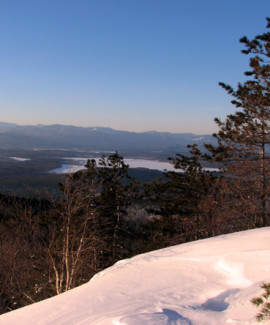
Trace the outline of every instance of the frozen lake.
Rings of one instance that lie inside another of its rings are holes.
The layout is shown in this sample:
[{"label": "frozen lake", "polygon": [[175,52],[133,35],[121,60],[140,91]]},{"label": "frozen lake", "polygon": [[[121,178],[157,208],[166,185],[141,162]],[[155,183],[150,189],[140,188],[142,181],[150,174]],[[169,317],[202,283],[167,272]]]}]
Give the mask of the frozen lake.
[{"label": "frozen lake", "polygon": [[[137,159],[124,159],[124,162],[129,165],[130,168],[145,168],[149,169],[162,171],[166,170],[169,171],[173,171],[175,170],[172,164],[165,162],[155,160]],[[63,163],[61,167],[56,169],[50,170],[49,173],[59,173],[57,174],[73,173],[80,170],[84,169],[84,167],[88,159],[95,159],[97,166],[100,158],[99,158],[62,158],[68,161],[70,163]]]},{"label": "frozen lake", "polygon": [[[131,159],[126,158],[128,159],[124,159],[124,162],[129,165],[130,168],[143,168],[162,171],[176,171],[180,172],[181,170],[177,169],[177,171],[173,166],[173,165],[168,162],[160,161],[156,160],[138,159]],[[98,166],[99,159],[101,158],[74,158],[70,157],[72,158],[63,158],[63,160],[65,160],[69,163],[63,163],[61,167],[56,169],[50,170],[49,173],[55,173],[60,174],[73,173],[83,169],[88,159],[94,159]],[[206,170],[211,171],[219,171],[215,168],[206,168]]]}]

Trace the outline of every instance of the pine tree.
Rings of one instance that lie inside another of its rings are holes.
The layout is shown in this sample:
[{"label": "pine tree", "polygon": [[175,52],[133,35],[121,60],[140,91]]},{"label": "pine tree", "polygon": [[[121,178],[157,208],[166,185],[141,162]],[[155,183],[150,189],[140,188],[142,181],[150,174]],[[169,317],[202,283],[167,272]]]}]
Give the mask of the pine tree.
[{"label": "pine tree", "polygon": [[264,283],[261,287],[263,290],[264,288],[264,293],[260,296],[252,299],[251,301],[256,307],[260,307],[261,308],[260,312],[256,315],[256,319],[260,322],[266,320],[270,320],[270,304],[269,300],[270,296],[270,283]]},{"label": "pine tree", "polygon": [[[219,132],[212,135],[217,139],[218,144],[216,147],[208,144],[204,146],[210,151],[210,155],[213,160],[221,162],[221,170],[232,185],[231,189],[237,202],[239,207],[241,206],[242,212],[246,211],[253,216],[255,226],[262,226],[269,225],[269,166],[270,158],[269,154],[270,134],[270,67],[269,63],[270,53],[270,32],[256,36],[253,40],[249,40],[246,36],[240,39],[240,42],[244,44],[245,48],[242,52],[247,55],[251,55],[250,60],[250,71],[245,72],[245,75],[252,78],[243,83],[239,83],[236,90],[224,83],[219,83],[233,98],[232,103],[236,108],[240,110],[233,114],[227,116],[226,121],[220,121],[217,117],[215,120],[219,128]],[[270,28],[270,19],[267,17],[267,28]]]},{"label": "pine tree", "polygon": [[99,161],[98,165],[94,159],[87,161],[86,169],[67,175],[64,182],[61,186],[62,192],[61,202],[55,208],[57,215],[48,239],[48,253],[56,293],[59,294],[87,281],[98,271],[109,266],[121,258],[129,257],[132,253],[124,246],[129,244],[131,233],[128,228],[126,218],[126,208],[129,204],[129,199],[131,183],[125,184],[124,182],[128,177],[128,167],[117,152],[109,157],[103,156]]},{"label": "pine tree", "polygon": [[[212,175],[204,170],[199,160],[199,150],[196,145],[190,146],[191,150],[189,156],[178,154],[169,160],[177,171],[169,171],[164,173],[165,179],[158,179],[145,187],[147,195],[152,203],[153,208],[148,210],[158,216],[154,221],[153,226],[163,239],[167,238],[166,244],[174,244],[205,237],[205,228],[202,221],[201,204],[202,200],[206,198],[210,191],[216,180]],[[156,229],[160,226],[160,230]]]},{"label": "pine tree", "polygon": [[98,178],[101,185],[100,196],[100,202],[98,210],[103,223],[107,225],[107,228],[111,235],[111,240],[107,249],[111,251],[112,259],[123,257],[124,251],[124,242],[123,238],[130,235],[127,229],[127,208],[130,204],[131,190],[134,184],[128,174],[129,166],[124,161],[122,157],[116,152],[108,157],[104,156],[99,160],[99,167]]}]

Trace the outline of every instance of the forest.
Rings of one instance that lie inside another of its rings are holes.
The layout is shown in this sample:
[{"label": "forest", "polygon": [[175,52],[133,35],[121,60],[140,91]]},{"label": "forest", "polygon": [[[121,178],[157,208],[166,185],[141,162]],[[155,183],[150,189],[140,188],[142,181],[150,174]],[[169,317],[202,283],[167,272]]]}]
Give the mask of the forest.
[{"label": "forest", "polygon": [[[201,151],[196,144],[189,144],[189,154],[177,154],[169,159],[177,171],[168,171],[153,181],[141,182],[129,174],[129,167],[117,151],[109,156],[102,156],[98,167],[95,160],[88,160],[84,170],[66,175],[59,185],[59,191],[49,198],[25,198],[4,194],[0,195],[0,257],[1,261],[0,274],[0,312],[4,313],[64,292],[88,281],[98,272],[120,260],[145,252],[177,244],[232,232],[270,225],[269,187],[270,101],[270,32],[266,32],[250,40],[244,36],[240,40],[244,47],[242,53],[249,56],[249,69],[245,74],[248,80],[238,84],[236,90],[226,83],[219,83],[232,98],[232,103],[236,108],[236,112],[227,116],[225,120],[215,119],[219,131],[213,135],[218,144],[204,143],[205,151]],[[203,168],[205,162],[214,164],[219,170],[211,173]],[[267,28],[270,29],[270,18],[267,18]]]}]

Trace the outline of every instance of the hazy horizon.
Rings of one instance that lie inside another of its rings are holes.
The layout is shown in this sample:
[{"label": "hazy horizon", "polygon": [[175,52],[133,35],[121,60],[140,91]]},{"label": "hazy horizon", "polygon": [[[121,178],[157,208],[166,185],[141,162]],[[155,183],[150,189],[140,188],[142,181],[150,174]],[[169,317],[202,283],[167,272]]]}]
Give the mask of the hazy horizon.
[{"label": "hazy horizon", "polygon": [[125,129],[117,129],[109,126],[97,125],[91,125],[83,126],[72,124],[66,124],[58,123],[46,124],[42,123],[30,124],[31,123],[26,124],[10,122],[5,121],[1,120],[0,123],[14,124],[15,125],[24,127],[49,126],[59,125],[60,126],[69,126],[81,128],[103,128],[110,129],[115,131],[119,131],[135,133],[152,133],[150,132],[163,133],[181,134],[188,133],[200,136],[201,135],[210,135],[213,133],[204,133],[184,132],[175,132],[167,131],[147,130],[138,131],[136,130],[132,131]]}]

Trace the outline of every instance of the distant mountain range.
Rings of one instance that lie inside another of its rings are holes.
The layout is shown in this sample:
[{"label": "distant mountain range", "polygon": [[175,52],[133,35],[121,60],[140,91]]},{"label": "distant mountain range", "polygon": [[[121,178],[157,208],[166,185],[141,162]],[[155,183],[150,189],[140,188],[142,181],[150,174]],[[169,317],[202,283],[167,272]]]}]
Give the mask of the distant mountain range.
[{"label": "distant mountain range", "polygon": [[100,127],[78,127],[70,125],[47,125],[23,126],[15,124],[0,122],[0,149],[55,149],[86,150],[113,151],[117,150],[125,152],[136,151],[146,151],[187,152],[186,146],[189,144],[197,143],[201,148],[204,142],[209,143],[213,143],[214,139],[211,135],[195,135],[191,133],[180,133],[158,132],[153,131],[140,133],[115,130],[110,128]]}]

